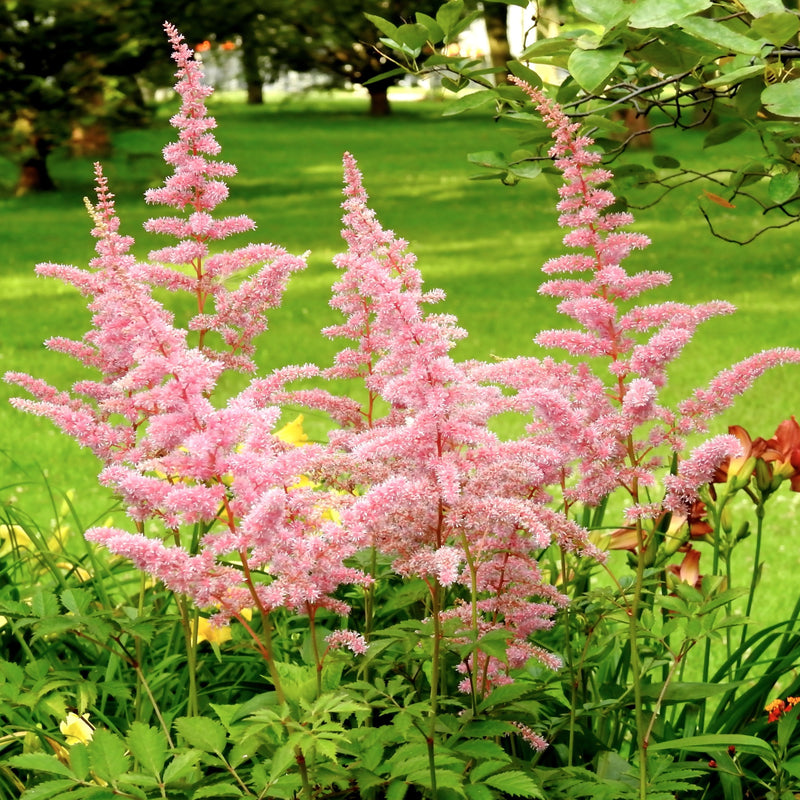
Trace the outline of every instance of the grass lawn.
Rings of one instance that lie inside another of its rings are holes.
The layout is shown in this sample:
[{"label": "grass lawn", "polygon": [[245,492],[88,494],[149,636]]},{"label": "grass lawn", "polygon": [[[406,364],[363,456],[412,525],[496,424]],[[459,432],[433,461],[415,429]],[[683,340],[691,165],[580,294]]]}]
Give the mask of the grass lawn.
[{"label": "grass lawn", "polygon": [[[292,280],[282,308],[274,313],[260,353],[261,368],[310,361],[327,364],[337,346],[319,337],[318,329],[336,319],[326,304],[335,272],[330,259],[340,250],[341,154],[348,149],[358,159],[371,200],[383,225],[409,240],[429,287],[443,287],[449,295],[444,309],[455,314],[471,335],[455,352],[460,359],[538,353],[531,341],[538,330],[561,325],[552,301],[537,294],[542,262],[561,253],[560,233],[555,224],[555,189],[545,178],[508,188],[495,181],[469,180],[482,172],[464,158],[472,150],[514,150],[521,129],[493,122],[487,113],[441,118],[441,104],[433,102],[396,103],[392,118],[368,119],[363,101],[304,100],[274,102],[260,108],[215,104],[224,159],[238,164],[240,175],[231,181],[231,199],[220,211],[232,215],[246,213],[258,223],[257,238],[283,245],[291,252],[311,251],[308,270]],[[664,268],[674,275],[672,290],[653,293],[646,303],[669,298],[689,302],[723,298],[740,307],[737,315],[706,324],[673,371],[667,399],[676,400],[740,358],[767,347],[800,344],[796,324],[800,270],[796,267],[797,229],[769,233],[745,249],[710,237],[697,207],[697,186],[637,215],[637,228],[653,238],[653,247],[629,260],[628,269]],[[82,198],[92,192],[91,163],[57,156],[51,165],[59,193],[16,199],[9,195],[15,176],[10,164],[0,163],[3,263],[0,269],[0,366],[5,370],[24,370],[65,388],[81,374],[74,364],[42,348],[42,340],[56,334],[80,339],[89,320],[84,301],[73,289],[34,277],[33,265],[44,260],[83,266],[94,252]],[[77,509],[85,524],[101,513],[111,500],[95,485],[95,460],[44,421],[13,411],[6,401],[15,391],[0,383],[2,499],[16,498],[23,509],[45,524],[52,513],[39,483],[44,472],[55,490],[76,489]],[[153,129],[118,134],[113,156],[104,162],[122,221],[122,232],[137,237],[136,254],[142,257],[160,241],[141,232],[141,222],[153,213],[141,200],[143,190],[160,183],[166,171],[158,151],[173,135],[163,118]],[[769,437],[780,420],[797,411],[800,370],[787,368],[766,376],[714,429],[738,422],[755,434]],[[767,538],[765,577],[776,587],[800,565],[793,534],[797,506],[785,493],[772,501],[783,508]],[[663,133],[654,151],[703,161],[700,135]],[[323,421],[309,418],[310,433],[322,436]],[[782,601],[776,596],[763,608],[767,617]],[[731,224],[748,229],[754,220],[744,216]]]}]

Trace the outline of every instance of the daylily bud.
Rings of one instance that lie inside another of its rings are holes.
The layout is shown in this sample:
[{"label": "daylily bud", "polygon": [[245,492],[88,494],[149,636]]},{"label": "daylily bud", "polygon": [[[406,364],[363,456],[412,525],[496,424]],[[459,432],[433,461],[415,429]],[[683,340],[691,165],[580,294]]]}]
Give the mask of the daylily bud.
[{"label": "daylily bud", "polygon": [[751,533],[750,529],[750,525],[749,521],[746,521],[741,524],[734,538],[734,541],[738,542],[748,537]]},{"label": "daylily bud", "polygon": [[732,517],[730,508],[727,503],[723,508],[720,515],[720,523],[724,532],[730,534],[732,530]]},{"label": "daylily bud", "polygon": [[759,489],[763,493],[768,493],[773,490],[772,485],[773,474],[770,465],[761,459],[757,459],[755,467],[756,483]]},{"label": "daylily bud", "polygon": [[734,473],[729,473],[728,484],[731,492],[737,491],[747,486],[759,460],[752,456],[745,460],[741,467]]}]

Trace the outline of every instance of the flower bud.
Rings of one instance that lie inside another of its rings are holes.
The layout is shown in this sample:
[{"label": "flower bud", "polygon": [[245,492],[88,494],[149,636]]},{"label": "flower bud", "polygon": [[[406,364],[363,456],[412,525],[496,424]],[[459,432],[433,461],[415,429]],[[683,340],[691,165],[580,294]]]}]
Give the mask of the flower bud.
[{"label": "flower bud", "polygon": [[755,467],[756,483],[759,490],[763,493],[768,493],[773,491],[772,486],[773,475],[770,465],[762,459],[757,459]]}]

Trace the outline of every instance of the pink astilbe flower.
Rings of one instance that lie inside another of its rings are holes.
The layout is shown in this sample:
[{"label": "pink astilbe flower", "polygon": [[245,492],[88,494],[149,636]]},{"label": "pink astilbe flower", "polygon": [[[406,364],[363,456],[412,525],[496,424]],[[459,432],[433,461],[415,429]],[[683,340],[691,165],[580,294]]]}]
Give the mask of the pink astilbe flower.
[{"label": "pink astilbe flower", "polygon": [[[475,611],[479,619],[479,633],[497,630],[508,632],[508,662],[496,659],[467,667],[482,674],[470,681],[471,690],[483,693],[511,679],[508,673],[533,658],[554,667],[558,660],[527,640],[530,635],[549,626],[562,597],[541,578],[535,556],[557,538],[566,549],[597,555],[581,529],[553,526],[544,485],[558,480],[564,465],[558,452],[533,442],[501,441],[488,427],[489,420],[504,409],[503,395],[496,387],[486,384],[477,365],[456,363],[449,353],[464,333],[450,315],[425,313],[424,305],[442,300],[442,292],[423,291],[422,278],[404,241],[382,228],[371,207],[354,159],[345,153],[344,237],[349,249],[334,260],[343,273],[335,285],[331,305],[345,313],[345,322],[325,329],[327,336],[341,336],[353,341],[322,374],[329,378],[362,378],[369,396],[353,426],[332,432],[330,442],[338,455],[328,454],[313,472],[326,483],[357,494],[341,513],[345,526],[383,553],[394,556],[393,569],[402,576],[420,576],[432,586],[478,587]],[[496,563],[500,551],[518,567],[504,571],[505,579],[493,582],[483,575]],[[459,604],[458,611],[443,610],[443,620],[455,615],[469,629],[473,614],[472,601]],[[325,408],[324,396],[299,391],[286,397]],[[388,409],[382,417],[376,413],[379,407]]]},{"label": "pink astilbe flower", "polygon": [[[174,26],[165,22],[165,29],[173,48],[173,58],[178,65],[176,90],[182,98],[181,109],[170,121],[179,132],[179,139],[164,149],[164,160],[175,168],[162,187],[148,190],[145,195],[146,202],[176,208],[186,216],[165,216],[145,222],[146,231],[174,236],[180,242],[150,252],[151,261],[190,267],[193,274],[189,280],[178,271],[154,264],[149,268],[148,279],[171,290],[184,289],[195,293],[198,312],[188,323],[188,328],[198,332],[200,349],[231,368],[246,371],[255,370],[253,339],[267,329],[266,310],[279,306],[288,276],[305,267],[305,261],[272,244],[252,244],[229,252],[211,253],[209,243],[255,229],[255,222],[245,215],[216,219],[211,212],[228,197],[228,189],[223,179],[237,174],[234,165],[212,159],[222,151],[213,133],[217,121],[206,112],[205,100],[213,90],[203,83],[202,69]],[[247,277],[234,290],[225,287],[225,281],[233,275],[246,273]],[[212,332],[221,339],[221,345],[213,348],[207,342]],[[213,311],[208,309],[209,301],[213,302]]]},{"label": "pink astilbe flower", "polygon": [[[541,331],[534,341],[545,347],[559,347],[581,360],[572,375],[560,374],[560,385],[549,380],[540,362],[528,359],[514,378],[498,367],[483,374],[517,390],[516,410],[532,412],[535,420],[528,432],[555,447],[571,448],[576,477],[564,490],[565,499],[595,504],[620,487],[635,495],[642,486],[655,486],[657,471],[663,470],[671,455],[655,449],[665,445],[681,458],[686,433],[705,429],[706,422],[725,408],[771,365],[800,362],[800,351],[781,348],[757,355],[720,374],[707,390],[699,390],[674,411],[658,403],[658,392],[667,382],[667,367],[677,358],[702,322],[735,311],[731,303],[713,301],[693,306],[672,302],[624,308],[619,306],[649,289],[669,284],[670,276],[660,271],[629,274],[620,264],[633,250],[648,246],[646,236],[619,230],[633,221],[631,214],[608,211],[615,198],[603,185],[611,179],[611,173],[597,167],[601,155],[590,148],[593,143],[542,91],[515,77],[510,77],[533,101],[551,132],[554,142],[549,153],[565,178],[559,193],[559,225],[568,229],[563,243],[584,252],[566,254],[547,262],[542,269],[549,275],[569,273],[571,278],[547,280],[539,291],[562,299],[558,309],[581,325],[579,329]],[[679,475],[667,481],[666,506],[673,507],[680,497],[690,497],[699,485],[691,474],[704,450],[689,459]],[[591,371],[588,364],[600,356],[609,372]],[[638,430],[649,425],[647,439],[636,439]],[[583,380],[594,398],[581,388]],[[725,448],[720,440],[711,449]]]}]

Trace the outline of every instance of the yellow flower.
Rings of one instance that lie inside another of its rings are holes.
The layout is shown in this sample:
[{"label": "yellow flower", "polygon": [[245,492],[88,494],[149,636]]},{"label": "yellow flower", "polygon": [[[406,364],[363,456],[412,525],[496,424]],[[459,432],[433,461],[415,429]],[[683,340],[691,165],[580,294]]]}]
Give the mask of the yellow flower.
[{"label": "yellow flower", "polygon": [[26,549],[30,551],[34,551],[36,547],[22,526],[6,524],[0,525],[0,557],[6,556],[16,549]]},{"label": "yellow flower", "polygon": [[206,641],[213,645],[218,645],[230,640],[232,636],[231,630],[229,625],[223,626],[212,626],[208,618],[200,617],[198,621],[197,644]]},{"label": "yellow flower", "polygon": [[282,428],[275,432],[275,436],[288,443],[297,446],[302,446],[308,442],[308,437],[303,428],[304,415],[300,414],[292,421],[283,426]]},{"label": "yellow flower", "polygon": [[61,732],[64,736],[67,744],[72,745],[79,743],[86,744],[92,740],[94,731],[93,727],[88,721],[88,714],[79,715],[69,711],[65,720],[60,723],[59,727]]}]

